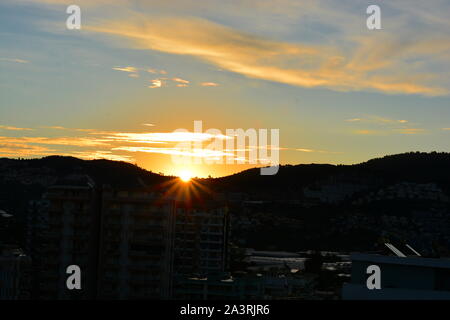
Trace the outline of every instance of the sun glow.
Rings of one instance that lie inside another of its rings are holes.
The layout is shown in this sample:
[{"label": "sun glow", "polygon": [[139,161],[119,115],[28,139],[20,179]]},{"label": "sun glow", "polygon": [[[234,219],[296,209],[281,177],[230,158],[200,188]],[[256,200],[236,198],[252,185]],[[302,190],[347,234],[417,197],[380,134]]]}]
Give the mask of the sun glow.
[{"label": "sun glow", "polygon": [[184,182],[189,182],[193,176],[191,172],[185,170],[180,173],[179,178]]}]

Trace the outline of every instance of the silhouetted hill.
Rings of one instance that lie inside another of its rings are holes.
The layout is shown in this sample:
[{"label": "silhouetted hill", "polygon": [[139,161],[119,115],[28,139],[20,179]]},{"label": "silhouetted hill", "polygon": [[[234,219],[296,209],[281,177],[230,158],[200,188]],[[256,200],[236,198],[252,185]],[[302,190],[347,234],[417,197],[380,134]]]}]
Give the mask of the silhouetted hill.
[{"label": "silhouetted hill", "polygon": [[[226,177],[202,179],[199,181],[215,191],[222,192],[242,192],[252,194],[284,194],[288,196],[306,186],[331,177],[350,177],[354,180],[375,179],[381,179],[387,183],[393,183],[397,181],[403,181],[423,183],[430,182],[440,183],[445,187],[450,185],[450,153],[433,153],[410,152],[373,159],[363,163],[354,165],[306,164],[280,166],[278,173],[272,176],[261,176],[258,168],[249,169]],[[126,162],[103,160],[83,160],[71,157],[51,156],[40,159],[20,160],[0,159],[0,166],[1,180],[13,171],[17,172],[18,180],[30,181],[33,185],[33,177],[42,176],[60,178],[72,174],[86,174],[102,184],[118,185],[128,187],[140,185],[154,186],[173,178],[160,175]]]},{"label": "silhouetted hill", "polygon": [[450,153],[440,153],[434,152],[430,153],[414,152],[392,155],[391,155],[380,158],[373,159],[359,165],[357,166],[374,174],[381,175],[387,178],[395,179],[408,180],[416,182],[437,182],[450,183]]},{"label": "silhouetted hill", "polygon": [[421,183],[432,182],[450,185],[450,153],[433,153],[411,152],[407,153],[387,156],[370,160],[361,164],[347,165],[311,164],[289,165],[280,166],[278,174],[271,176],[260,176],[260,169],[254,168],[228,176],[215,179],[208,179],[208,183],[222,191],[227,191],[275,193],[280,194],[298,189],[318,181],[335,176],[346,176],[353,177],[353,180],[374,179],[380,179],[390,183],[398,181],[404,181]]},{"label": "silhouetted hill", "polygon": [[209,180],[208,182],[212,188],[218,191],[229,192],[237,192],[270,194],[277,193],[294,192],[300,188],[316,181],[327,177],[334,174],[338,173],[341,167],[327,164],[303,164],[301,165],[288,165],[280,166],[278,173],[275,175],[268,175],[264,176],[260,175],[260,169],[256,168],[250,169],[239,173],[224,177]]},{"label": "silhouetted hill", "polygon": [[172,177],[166,177],[141,168],[130,163],[119,161],[114,161],[102,159],[96,160],[84,160],[72,157],[54,156],[50,156],[40,159],[18,160],[4,159],[0,159],[0,165],[3,163],[7,171],[17,171],[19,178],[19,182],[21,176],[33,180],[33,175],[37,176],[42,175],[59,179],[69,175],[87,175],[94,179],[98,184],[109,184],[115,186],[131,187],[141,185],[152,185],[164,182]]},{"label": "silhouetted hill", "polygon": [[130,163],[105,160],[83,160],[71,157],[53,156],[40,159],[26,159],[22,160],[6,159],[0,159],[0,209],[6,210],[19,219],[23,219],[26,214],[30,200],[38,200],[49,186],[60,184],[77,184],[88,176],[98,185],[110,185],[114,187],[135,188],[141,188],[145,186],[151,187],[162,183],[175,177],[168,177],[150,172]]}]

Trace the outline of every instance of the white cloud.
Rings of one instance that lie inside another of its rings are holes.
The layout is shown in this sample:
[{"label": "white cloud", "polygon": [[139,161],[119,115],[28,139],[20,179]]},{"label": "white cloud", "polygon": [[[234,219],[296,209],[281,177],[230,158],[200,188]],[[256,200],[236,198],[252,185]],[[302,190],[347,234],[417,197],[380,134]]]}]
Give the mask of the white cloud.
[{"label": "white cloud", "polygon": [[203,82],[199,85],[206,87],[216,87],[220,85],[218,83],[210,82]]}]

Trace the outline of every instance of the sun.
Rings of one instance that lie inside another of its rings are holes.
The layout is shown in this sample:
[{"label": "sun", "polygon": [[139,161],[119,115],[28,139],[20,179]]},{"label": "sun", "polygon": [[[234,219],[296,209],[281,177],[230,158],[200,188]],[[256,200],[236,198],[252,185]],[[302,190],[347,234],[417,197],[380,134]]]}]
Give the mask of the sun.
[{"label": "sun", "polygon": [[179,178],[184,182],[189,182],[193,176],[193,174],[189,171],[185,170],[180,173]]}]

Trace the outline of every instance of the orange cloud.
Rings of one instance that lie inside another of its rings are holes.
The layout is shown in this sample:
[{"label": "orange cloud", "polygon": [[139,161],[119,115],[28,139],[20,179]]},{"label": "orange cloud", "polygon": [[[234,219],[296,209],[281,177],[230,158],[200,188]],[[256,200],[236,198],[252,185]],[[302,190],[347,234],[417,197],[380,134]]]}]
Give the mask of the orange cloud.
[{"label": "orange cloud", "polygon": [[[254,159],[242,153],[262,148],[270,150],[295,150],[305,152],[332,153],[327,151],[301,148],[288,148],[271,145],[267,146],[248,146],[244,148],[216,148],[217,144],[208,144],[222,140],[235,139],[235,136],[224,135],[220,133],[190,132],[186,130],[170,132],[126,132],[104,131],[92,129],[80,129],[74,128],[70,129],[60,126],[45,127],[70,131],[74,134],[85,134],[89,136],[59,137],[10,137],[0,136],[0,156],[7,157],[34,157],[52,155],[56,154],[77,157],[85,159],[106,159],[131,162],[143,156],[135,153],[155,154],[193,158],[200,158],[217,163],[231,159],[242,164],[255,164],[255,160],[264,163],[271,159]],[[142,125],[153,126],[148,123]]]},{"label": "orange cloud", "polygon": [[51,129],[58,130],[68,130],[67,128],[60,126],[42,126],[41,128]]},{"label": "orange cloud", "polygon": [[0,125],[0,129],[6,130],[17,131],[31,131],[34,129],[28,128],[23,128],[10,126]]},{"label": "orange cloud", "polygon": [[163,81],[160,79],[155,79],[150,81],[151,83],[152,84],[147,87],[151,88],[161,88],[163,85]]},{"label": "orange cloud", "polygon": [[29,145],[25,143],[12,143],[8,142],[0,141],[0,157],[20,157],[35,156],[39,156],[50,155],[54,151],[46,147],[33,145]]},{"label": "orange cloud", "polygon": [[343,152],[335,152],[331,151],[319,150],[303,148],[298,148],[294,149],[294,150],[302,152],[313,153],[325,153],[338,154]]},{"label": "orange cloud", "polygon": [[214,139],[230,139],[230,137],[223,135],[215,135],[207,133],[187,132],[180,132],[138,133],[112,133],[108,136],[104,137],[113,141],[122,141],[138,143],[155,143],[178,142],[185,142],[206,141]]},{"label": "orange cloud", "polygon": [[379,134],[380,132],[373,130],[367,130],[363,129],[365,130],[359,130],[353,131],[357,134],[364,135],[372,135]]},{"label": "orange cloud", "polygon": [[104,159],[116,161],[122,161],[129,162],[133,160],[131,156],[115,154],[113,152],[109,151],[81,151],[79,152],[64,153],[61,155],[68,156],[72,156],[80,158],[89,160],[98,159]]},{"label": "orange cloud", "polygon": [[172,80],[176,82],[178,82],[184,84],[189,84],[190,82],[190,81],[179,78],[173,78]]},{"label": "orange cloud", "polygon": [[424,133],[425,131],[424,129],[418,128],[403,128],[401,129],[397,129],[396,131],[402,134],[417,134]]},{"label": "orange cloud", "polygon": [[201,86],[210,87],[215,87],[219,86],[219,84],[212,82],[203,82],[202,81]]},{"label": "orange cloud", "polygon": [[[406,54],[395,56],[391,59],[381,53],[393,51],[392,46],[393,42],[355,39],[356,48],[353,55],[347,54],[340,47],[310,45],[277,41],[242,32],[202,19],[169,18],[163,19],[136,14],[133,18],[125,21],[106,21],[100,25],[87,27],[87,30],[116,36],[129,40],[134,47],[175,54],[195,56],[220,68],[250,77],[305,87],[325,87],[339,91],[372,90],[388,93],[398,93],[432,95],[448,94],[448,90],[429,81],[434,79],[430,74],[410,69],[393,68],[394,64],[401,63],[403,58],[415,50],[419,51],[426,46],[424,42],[411,43]],[[375,50],[381,54],[369,54]]]},{"label": "orange cloud", "polygon": [[401,129],[381,130],[366,130],[368,129],[358,130],[354,131],[355,134],[366,135],[387,135],[396,133],[401,134],[406,134],[411,135],[416,134],[420,134],[425,132],[425,129],[417,128],[399,128]]},{"label": "orange cloud", "polygon": [[137,68],[128,66],[129,67],[113,67],[112,69],[114,70],[126,72],[130,73],[134,73],[138,72],[138,69]]},{"label": "orange cloud", "polygon": [[6,137],[0,136],[0,143],[25,143],[49,145],[53,145],[76,146],[85,147],[102,146],[106,145],[105,140],[79,137],[58,137],[54,138],[46,137]]},{"label": "orange cloud", "polygon": [[405,124],[409,122],[408,120],[399,120],[393,119],[377,116],[370,116],[366,118],[353,118],[345,120],[347,122],[362,122],[366,123],[385,124]]}]

